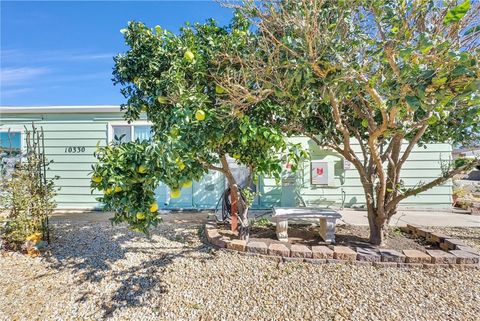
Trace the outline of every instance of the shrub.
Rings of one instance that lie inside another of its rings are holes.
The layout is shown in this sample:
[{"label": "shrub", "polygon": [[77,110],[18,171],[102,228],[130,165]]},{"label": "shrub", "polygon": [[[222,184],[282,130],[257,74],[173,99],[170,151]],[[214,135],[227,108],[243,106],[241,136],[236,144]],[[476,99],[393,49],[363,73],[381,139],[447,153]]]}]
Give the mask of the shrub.
[{"label": "shrub", "polygon": [[50,163],[45,159],[43,140],[43,130],[38,131],[32,123],[32,130],[25,129],[26,150],[22,153],[15,155],[6,151],[0,155],[1,164],[0,171],[1,180],[0,187],[0,207],[4,221],[0,230],[0,234],[5,243],[12,249],[18,249],[23,244],[28,252],[35,252],[49,240],[48,217],[57,205],[53,199],[55,195],[54,181],[57,177],[47,179],[46,172],[47,167]]}]

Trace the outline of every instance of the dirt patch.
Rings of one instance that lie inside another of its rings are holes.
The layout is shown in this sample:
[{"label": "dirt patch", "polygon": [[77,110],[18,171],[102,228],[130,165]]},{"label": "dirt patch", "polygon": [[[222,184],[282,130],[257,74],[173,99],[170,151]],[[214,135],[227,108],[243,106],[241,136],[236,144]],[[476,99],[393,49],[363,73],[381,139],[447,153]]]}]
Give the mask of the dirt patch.
[{"label": "dirt patch", "polygon": [[[337,225],[335,234],[336,244],[354,248],[358,246],[369,247],[372,245],[368,242],[369,230],[367,226],[341,225]],[[318,234],[318,226],[312,225],[303,225],[289,224],[288,234],[290,244],[303,244],[308,246],[317,245],[327,245]],[[389,231],[389,235],[385,245],[382,247],[396,250],[415,249],[423,251],[427,248],[432,248],[420,239],[415,239],[404,233],[399,228],[393,227]],[[268,244],[275,243],[279,243],[276,237],[275,226],[270,225],[266,226],[252,226],[250,234],[250,239],[262,241]],[[228,225],[219,225],[219,233],[226,236],[235,237],[236,235],[228,229]]]}]

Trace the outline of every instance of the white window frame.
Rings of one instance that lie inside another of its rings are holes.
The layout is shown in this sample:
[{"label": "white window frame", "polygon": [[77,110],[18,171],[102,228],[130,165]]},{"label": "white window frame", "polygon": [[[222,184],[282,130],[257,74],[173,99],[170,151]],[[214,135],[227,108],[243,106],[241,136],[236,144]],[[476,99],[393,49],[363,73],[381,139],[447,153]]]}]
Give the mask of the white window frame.
[{"label": "white window frame", "polygon": [[109,122],[107,125],[107,136],[108,142],[112,142],[114,138],[113,133],[113,127],[116,126],[121,126],[130,127],[131,140],[132,139],[133,141],[134,133],[134,126],[152,126],[152,123],[149,121],[137,121],[129,123],[126,121],[112,121],[114,122]]},{"label": "white window frame", "polygon": [[14,127],[2,127],[1,129],[0,127],[0,132],[3,132],[20,133],[20,141],[21,143],[20,148],[22,153],[24,152],[26,147],[25,144],[25,129],[22,127],[18,127],[18,129]]}]

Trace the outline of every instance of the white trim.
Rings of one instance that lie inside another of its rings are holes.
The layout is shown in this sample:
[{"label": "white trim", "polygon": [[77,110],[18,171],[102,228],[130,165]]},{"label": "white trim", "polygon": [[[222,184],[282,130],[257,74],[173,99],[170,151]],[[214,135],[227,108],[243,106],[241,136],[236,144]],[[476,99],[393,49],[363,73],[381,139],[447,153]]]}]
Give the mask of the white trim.
[{"label": "white trim", "polygon": [[119,105],[97,105],[95,106],[20,106],[16,107],[10,106],[0,106],[0,114],[25,114],[48,113],[120,113],[121,111]]},{"label": "white trim", "polygon": [[140,120],[142,121],[137,121],[129,123],[126,121],[112,121],[107,123],[107,139],[109,144],[113,139],[113,126],[126,126],[130,127],[130,131],[132,141],[133,140],[134,136],[134,126],[152,126],[152,124],[150,121],[146,121]]}]

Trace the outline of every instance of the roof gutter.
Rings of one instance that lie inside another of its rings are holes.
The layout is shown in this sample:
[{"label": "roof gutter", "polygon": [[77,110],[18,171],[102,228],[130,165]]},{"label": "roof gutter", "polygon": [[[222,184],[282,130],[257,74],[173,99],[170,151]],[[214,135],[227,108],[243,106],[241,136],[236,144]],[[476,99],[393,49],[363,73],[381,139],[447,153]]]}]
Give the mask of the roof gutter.
[{"label": "roof gutter", "polygon": [[121,112],[120,106],[116,105],[99,105],[97,106],[20,106],[16,107],[4,106],[0,106],[0,115],[3,114],[50,114],[77,113],[117,113]]}]

